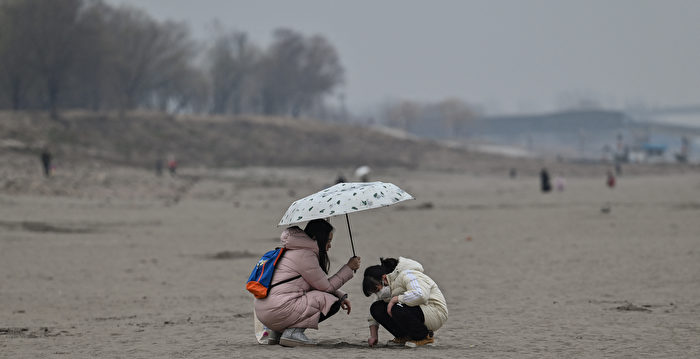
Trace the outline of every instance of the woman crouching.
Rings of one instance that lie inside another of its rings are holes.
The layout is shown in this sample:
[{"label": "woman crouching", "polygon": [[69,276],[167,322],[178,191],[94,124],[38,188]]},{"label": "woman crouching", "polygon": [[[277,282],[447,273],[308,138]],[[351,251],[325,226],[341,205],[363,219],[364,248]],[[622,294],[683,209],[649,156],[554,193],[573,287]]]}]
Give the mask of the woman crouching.
[{"label": "woman crouching", "polygon": [[276,343],[279,337],[279,344],[285,346],[313,346],[317,343],[304,335],[306,328],[318,329],[318,324],[338,312],[341,307],[350,315],[351,305],[346,294],[338,289],[353,277],[353,271],[360,268],[360,257],[351,257],[346,264],[341,267],[335,275],[326,277],[330,266],[328,254],[333,236],[333,228],[326,220],[318,219],[309,222],[303,231],[297,226],[286,228],[281,236],[282,245],[286,247],[286,252],[277,265],[271,283],[282,283],[271,288],[266,299],[255,299],[255,313],[259,321],[274,332],[269,343]]},{"label": "woman crouching", "polygon": [[378,325],[381,325],[396,337],[386,345],[402,345],[413,347],[434,343],[434,332],[444,324],[448,316],[448,312],[445,299],[437,285],[430,277],[423,273],[423,268],[421,264],[411,259],[399,257],[399,259],[391,258],[380,258],[381,264],[368,267],[364,272],[363,291],[367,297],[374,293],[378,298],[370,307],[370,335],[368,342],[370,348],[378,343]]}]

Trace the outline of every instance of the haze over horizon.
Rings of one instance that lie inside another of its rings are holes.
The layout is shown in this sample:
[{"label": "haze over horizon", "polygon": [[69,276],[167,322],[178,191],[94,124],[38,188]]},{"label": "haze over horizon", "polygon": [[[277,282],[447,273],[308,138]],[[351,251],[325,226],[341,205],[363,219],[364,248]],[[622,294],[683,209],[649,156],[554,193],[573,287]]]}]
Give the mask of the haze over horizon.
[{"label": "haze over horizon", "polygon": [[275,28],[286,27],[308,34],[322,34],[336,47],[346,71],[346,81],[342,91],[349,109],[362,112],[387,100],[437,101],[448,98],[458,98],[479,107],[487,113],[545,112],[585,104],[614,109],[695,105],[700,102],[700,73],[695,68],[700,61],[700,47],[696,46],[700,28],[700,2],[686,0],[667,2],[626,0],[610,2],[600,0],[574,3],[550,0],[493,2],[487,1],[457,1],[425,2],[392,0],[379,2],[359,1],[344,3],[304,0],[289,2],[258,2],[207,0],[195,3],[185,0],[107,0],[112,4],[127,4],[144,10],[159,20],[171,19],[188,23],[195,38],[206,41],[215,18],[226,28],[244,31],[258,44],[267,45]]}]

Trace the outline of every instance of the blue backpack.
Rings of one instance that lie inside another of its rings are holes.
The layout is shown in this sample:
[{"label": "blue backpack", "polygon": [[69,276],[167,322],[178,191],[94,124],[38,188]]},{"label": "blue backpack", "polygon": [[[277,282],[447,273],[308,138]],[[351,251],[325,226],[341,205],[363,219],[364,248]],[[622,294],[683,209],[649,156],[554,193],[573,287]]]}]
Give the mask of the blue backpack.
[{"label": "blue backpack", "polygon": [[284,247],[279,247],[267,252],[262,256],[253,269],[249,277],[245,288],[252,293],[258,299],[266,298],[270,289],[275,286],[301,277],[301,275],[287,279],[277,283],[271,284],[276,265],[286,250]]}]

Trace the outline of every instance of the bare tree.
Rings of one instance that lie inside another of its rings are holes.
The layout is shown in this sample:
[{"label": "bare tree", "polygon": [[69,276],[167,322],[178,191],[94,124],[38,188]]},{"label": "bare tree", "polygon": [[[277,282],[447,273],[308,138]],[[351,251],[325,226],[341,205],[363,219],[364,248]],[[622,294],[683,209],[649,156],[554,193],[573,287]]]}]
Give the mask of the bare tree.
[{"label": "bare tree", "polygon": [[189,70],[189,65],[194,53],[194,44],[189,37],[189,31],[184,24],[168,21],[162,24],[158,23],[141,11],[126,7],[120,7],[107,20],[107,25],[110,29],[109,43],[111,63],[109,64],[111,83],[118,99],[118,107],[122,111],[134,108],[140,104],[147,103],[155,90]]},{"label": "bare tree", "polygon": [[397,103],[391,102],[383,106],[382,114],[383,120],[388,126],[398,128],[410,132],[414,132],[416,125],[420,119],[422,110],[420,105],[418,103],[410,101],[401,101]]},{"label": "bare tree", "polygon": [[204,73],[198,69],[189,66],[187,67],[179,68],[177,76],[170,77],[153,91],[153,97],[156,107],[159,111],[176,113],[185,112],[203,112],[207,110],[210,89],[209,83]]},{"label": "bare tree", "polygon": [[0,0],[0,107],[46,109],[57,119],[59,107],[87,108],[94,110],[118,108],[121,112],[139,107],[170,111],[208,111],[219,114],[260,113],[297,116],[325,110],[324,101],[343,81],[344,71],[335,48],[322,36],[306,36],[289,29],[276,29],[271,46],[263,51],[250,41],[245,33],[220,30],[200,67],[195,62],[198,46],[190,37],[189,29],[182,23],[169,21],[158,22],[141,10],[125,6],[113,7],[100,0]]},{"label": "bare tree", "polygon": [[391,102],[384,105],[382,113],[383,120],[388,126],[402,129],[410,133],[418,135],[439,138],[462,138],[468,135],[469,129],[476,116],[475,112],[463,101],[455,99],[448,99],[437,103],[422,104],[410,101]]},{"label": "bare tree", "polygon": [[29,56],[24,35],[20,27],[16,26],[18,19],[22,18],[25,9],[17,6],[16,1],[3,1],[0,6],[0,92],[6,100],[12,110],[20,110],[25,104],[25,98],[27,90],[31,85],[33,78],[33,73],[25,66]]},{"label": "bare tree", "polygon": [[440,102],[435,105],[435,110],[438,112],[442,127],[445,131],[443,136],[449,138],[454,138],[465,137],[469,134],[469,129],[476,117],[476,113],[463,101],[456,99],[448,99]]},{"label": "bare tree", "polygon": [[110,31],[106,25],[106,20],[111,11],[111,7],[100,1],[89,1],[82,12],[81,21],[82,34],[75,50],[77,54],[74,58],[74,69],[69,86],[71,91],[67,96],[66,105],[71,107],[84,108],[96,111],[103,109],[111,96],[108,87],[109,78],[107,68],[109,64],[110,49],[107,47],[108,43],[106,39]]},{"label": "bare tree", "polygon": [[324,37],[317,35],[307,40],[304,56],[300,65],[300,91],[296,92],[297,96],[294,96],[293,113],[298,114],[301,110],[306,109],[314,105],[314,102],[319,101],[323,95],[331,93],[335,87],[343,82],[343,75],[344,71],[340,63],[339,58],[335,49]]},{"label": "bare tree", "polygon": [[234,31],[226,33],[219,29],[214,44],[208,52],[208,71],[211,79],[213,100],[211,112],[215,114],[234,113],[240,113],[247,107],[251,100],[260,53],[256,46],[250,43],[245,33]]},{"label": "bare tree", "polygon": [[342,83],[344,70],[340,64],[338,56],[333,46],[322,37],[317,35],[307,39],[299,33],[288,29],[279,29],[274,32],[274,40],[261,64],[263,86],[262,91],[263,111],[267,114],[279,114],[297,116],[303,111],[311,107],[315,101],[321,101],[323,96],[331,93],[336,86]]},{"label": "bare tree", "polygon": [[[52,1],[34,0],[23,0],[21,1],[6,1],[4,5],[5,13],[11,15],[10,23],[13,40],[9,41],[11,45],[10,53],[15,61],[21,59],[36,75],[43,87],[45,107],[49,110],[53,118],[57,118],[60,97],[64,90],[73,68],[73,61],[82,32],[80,20],[83,7],[83,0],[56,0]],[[22,85],[14,78],[15,96],[21,93]]]}]

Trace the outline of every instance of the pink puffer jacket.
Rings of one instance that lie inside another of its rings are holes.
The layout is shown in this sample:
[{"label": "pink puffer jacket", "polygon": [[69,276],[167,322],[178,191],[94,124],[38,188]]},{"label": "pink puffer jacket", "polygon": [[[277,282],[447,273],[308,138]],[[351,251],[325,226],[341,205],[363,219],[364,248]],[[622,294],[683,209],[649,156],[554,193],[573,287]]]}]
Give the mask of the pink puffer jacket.
[{"label": "pink puffer jacket", "polygon": [[255,309],[257,317],[265,326],[276,331],[282,331],[287,328],[310,328],[317,329],[321,312],[327,314],[332,304],[346,293],[339,290],[342,285],[353,277],[353,272],[347,265],[343,265],[336,274],[328,278],[319,265],[318,260],[319,249],[315,241],[308,237],[304,231],[297,227],[292,227],[285,229],[281,236],[282,245],[286,246],[287,250],[279,261],[272,280],[273,284],[302,274],[302,277],[273,287],[265,299],[255,299]]}]

